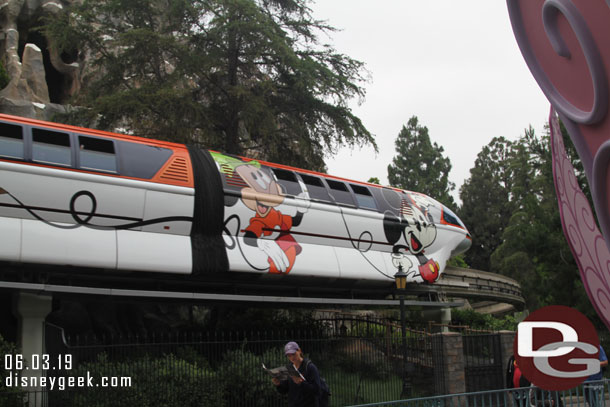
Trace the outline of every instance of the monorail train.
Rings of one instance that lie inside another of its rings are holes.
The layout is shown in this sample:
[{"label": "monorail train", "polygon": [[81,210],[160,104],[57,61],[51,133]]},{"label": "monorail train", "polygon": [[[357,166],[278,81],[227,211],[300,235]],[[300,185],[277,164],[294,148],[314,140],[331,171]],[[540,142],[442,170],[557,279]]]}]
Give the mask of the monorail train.
[{"label": "monorail train", "polygon": [[466,227],[448,208],[423,194],[349,180],[286,166],[238,157],[179,144],[123,135],[0,114],[0,261],[86,268],[199,275],[222,272],[267,273],[358,280],[392,280],[399,266],[407,273],[409,282],[433,282],[438,279],[450,257],[469,249],[470,237]]}]

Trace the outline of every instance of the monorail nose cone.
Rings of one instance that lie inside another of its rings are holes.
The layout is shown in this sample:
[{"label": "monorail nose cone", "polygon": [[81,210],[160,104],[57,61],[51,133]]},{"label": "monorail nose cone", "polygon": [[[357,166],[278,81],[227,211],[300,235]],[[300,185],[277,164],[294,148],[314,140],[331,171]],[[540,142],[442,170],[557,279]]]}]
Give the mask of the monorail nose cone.
[{"label": "monorail nose cone", "polygon": [[452,252],[452,256],[458,255],[458,254],[466,252],[471,246],[472,244],[472,240],[469,234],[467,234]]}]

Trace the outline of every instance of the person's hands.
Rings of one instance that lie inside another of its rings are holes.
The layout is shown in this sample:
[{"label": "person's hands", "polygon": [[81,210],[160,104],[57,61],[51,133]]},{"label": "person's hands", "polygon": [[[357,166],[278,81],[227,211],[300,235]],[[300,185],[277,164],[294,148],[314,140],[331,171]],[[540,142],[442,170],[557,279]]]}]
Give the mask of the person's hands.
[{"label": "person's hands", "polygon": [[280,384],[280,380],[277,378],[272,378],[272,382],[275,386],[279,386]]},{"label": "person's hands", "polygon": [[300,377],[295,376],[291,376],[292,379],[295,384],[299,384],[303,382],[304,380]]}]

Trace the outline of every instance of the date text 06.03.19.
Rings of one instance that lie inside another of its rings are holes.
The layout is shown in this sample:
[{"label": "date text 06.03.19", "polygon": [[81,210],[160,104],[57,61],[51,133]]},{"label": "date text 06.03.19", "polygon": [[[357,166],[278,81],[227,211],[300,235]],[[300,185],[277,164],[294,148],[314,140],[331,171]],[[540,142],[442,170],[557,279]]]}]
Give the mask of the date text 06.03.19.
[{"label": "date text 06.03.19", "polygon": [[72,370],[72,354],[66,354],[53,355],[45,354],[32,354],[28,359],[26,355],[20,354],[6,354],[4,357],[4,370],[12,370],[19,371],[30,370],[41,370],[45,371],[52,370]]}]

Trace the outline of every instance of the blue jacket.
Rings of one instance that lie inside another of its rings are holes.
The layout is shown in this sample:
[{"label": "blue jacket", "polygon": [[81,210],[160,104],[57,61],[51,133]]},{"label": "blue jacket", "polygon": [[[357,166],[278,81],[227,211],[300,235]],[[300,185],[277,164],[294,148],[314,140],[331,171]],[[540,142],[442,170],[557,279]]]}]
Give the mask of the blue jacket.
[{"label": "blue jacket", "polygon": [[[586,381],[592,381],[601,380],[603,377],[601,369],[598,373],[592,375],[587,378]],[[598,358],[600,362],[608,360],[604,350],[602,346],[600,344],[599,349],[599,356]]]}]

